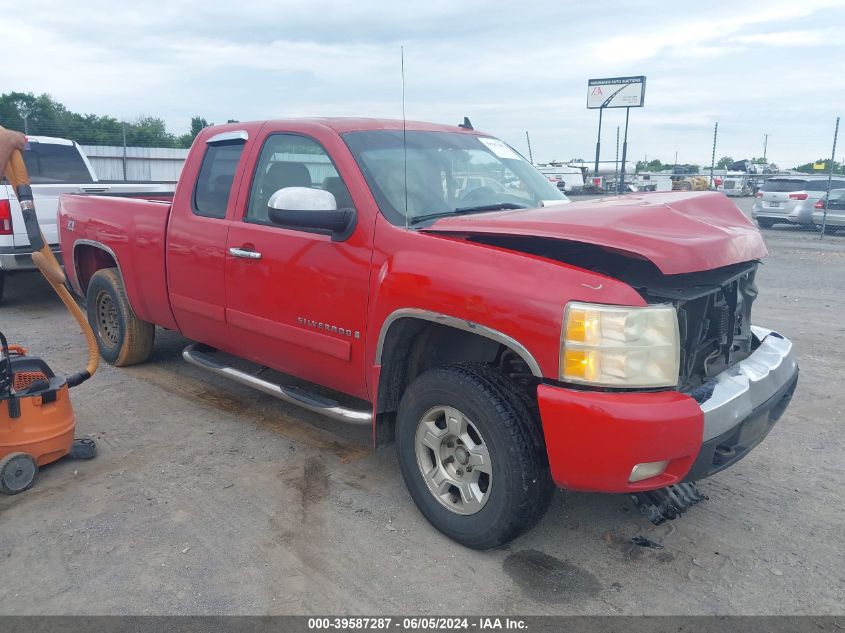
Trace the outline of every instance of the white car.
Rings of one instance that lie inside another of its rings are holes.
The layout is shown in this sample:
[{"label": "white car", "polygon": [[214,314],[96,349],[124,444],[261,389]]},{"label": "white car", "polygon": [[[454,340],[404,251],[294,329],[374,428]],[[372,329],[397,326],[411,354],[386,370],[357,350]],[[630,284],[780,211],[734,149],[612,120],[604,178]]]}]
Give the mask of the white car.
[{"label": "white car", "polygon": [[[38,220],[45,238],[56,255],[60,257],[57,223],[57,212],[59,196],[64,193],[93,194],[106,195],[110,194],[131,195],[135,193],[163,193],[172,192],[172,185],[153,183],[100,183],[90,163],[78,144],[70,140],[43,136],[28,136],[24,159],[31,181]],[[30,271],[35,269],[31,256],[32,252],[18,201],[11,185],[5,179],[0,185],[0,301],[2,301],[6,274],[22,271]]]}]

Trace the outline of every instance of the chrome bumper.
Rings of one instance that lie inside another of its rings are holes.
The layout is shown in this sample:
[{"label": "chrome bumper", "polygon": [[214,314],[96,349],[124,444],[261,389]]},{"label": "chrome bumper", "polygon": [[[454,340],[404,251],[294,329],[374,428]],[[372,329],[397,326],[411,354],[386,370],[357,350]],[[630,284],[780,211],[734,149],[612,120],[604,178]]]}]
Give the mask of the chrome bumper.
[{"label": "chrome bumper", "polygon": [[[4,249],[0,253],[0,271],[9,272],[37,270],[32,260],[32,254],[31,247],[27,246],[19,249],[12,248]],[[60,263],[62,262],[61,255],[61,250],[59,245],[51,245],[51,250],[57,258]]]},{"label": "chrome bumper", "polygon": [[703,441],[706,442],[731,430],[750,416],[793,380],[798,369],[791,341],[776,332],[752,325],[752,332],[760,342],[759,346],[750,356],[727,369],[714,377],[715,386],[710,397],[700,405],[704,415]]}]

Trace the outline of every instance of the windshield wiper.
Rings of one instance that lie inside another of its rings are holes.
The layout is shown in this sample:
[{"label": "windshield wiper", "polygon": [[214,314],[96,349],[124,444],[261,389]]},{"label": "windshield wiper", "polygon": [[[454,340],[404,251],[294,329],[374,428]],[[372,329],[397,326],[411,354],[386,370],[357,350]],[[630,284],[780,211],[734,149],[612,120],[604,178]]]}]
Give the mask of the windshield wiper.
[{"label": "windshield wiper", "polygon": [[507,210],[524,209],[529,207],[524,205],[513,203],[497,203],[491,204],[456,208],[452,211],[439,212],[412,217],[410,223],[415,224],[438,218],[445,217],[502,210]]}]

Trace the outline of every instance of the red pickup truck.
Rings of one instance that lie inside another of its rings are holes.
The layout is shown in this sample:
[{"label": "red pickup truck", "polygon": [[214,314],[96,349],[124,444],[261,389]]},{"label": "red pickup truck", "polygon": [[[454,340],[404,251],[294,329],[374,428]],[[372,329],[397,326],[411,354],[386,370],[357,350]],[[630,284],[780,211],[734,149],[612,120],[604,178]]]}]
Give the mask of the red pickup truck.
[{"label": "red pickup truck", "polygon": [[[572,203],[506,143],[470,128],[386,120],[320,119],[230,124],[203,129],[193,145],[172,201],[64,195],[59,210],[62,252],[72,287],[83,297],[104,358],[118,367],[145,361],[152,350],[156,326],[173,330],[196,342],[183,351],[186,361],[336,419],[371,426],[376,446],[395,440],[403,479],[421,512],[439,530],[470,547],[485,548],[504,543],[530,528],[545,513],[553,488],[638,494],[660,491],[682,507],[688,484],[736,463],[764,438],[790,401],[799,374],[791,343],[783,335],[751,324],[756,267],[766,252],[760,233],[722,193],[654,193]],[[279,384],[243,367],[244,361],[298,378],[298,387]]]}]

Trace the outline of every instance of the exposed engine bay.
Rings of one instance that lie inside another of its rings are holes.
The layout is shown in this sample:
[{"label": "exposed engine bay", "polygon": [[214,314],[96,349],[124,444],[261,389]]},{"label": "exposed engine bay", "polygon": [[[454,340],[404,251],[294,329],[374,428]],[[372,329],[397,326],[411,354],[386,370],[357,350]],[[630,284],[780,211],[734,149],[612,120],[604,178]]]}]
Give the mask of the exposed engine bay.
[{"label": "exposed engine bay", "polygon": [[650,304],[672,303],[678,311],[681,352],[678,389],[699,398],[706,398],[699,388],[711,378],[733,364],[747,357],[754,349],[754,338],[751,331],[751,307],[758,293],[754,280],[759,262],[751,261],[700,272],[670,275],[663,274],[652,262],[632,255],[585,243],[542,238],[493,235],[472,236],[472,241],[544,257],[615,278],[631,286]]}]

